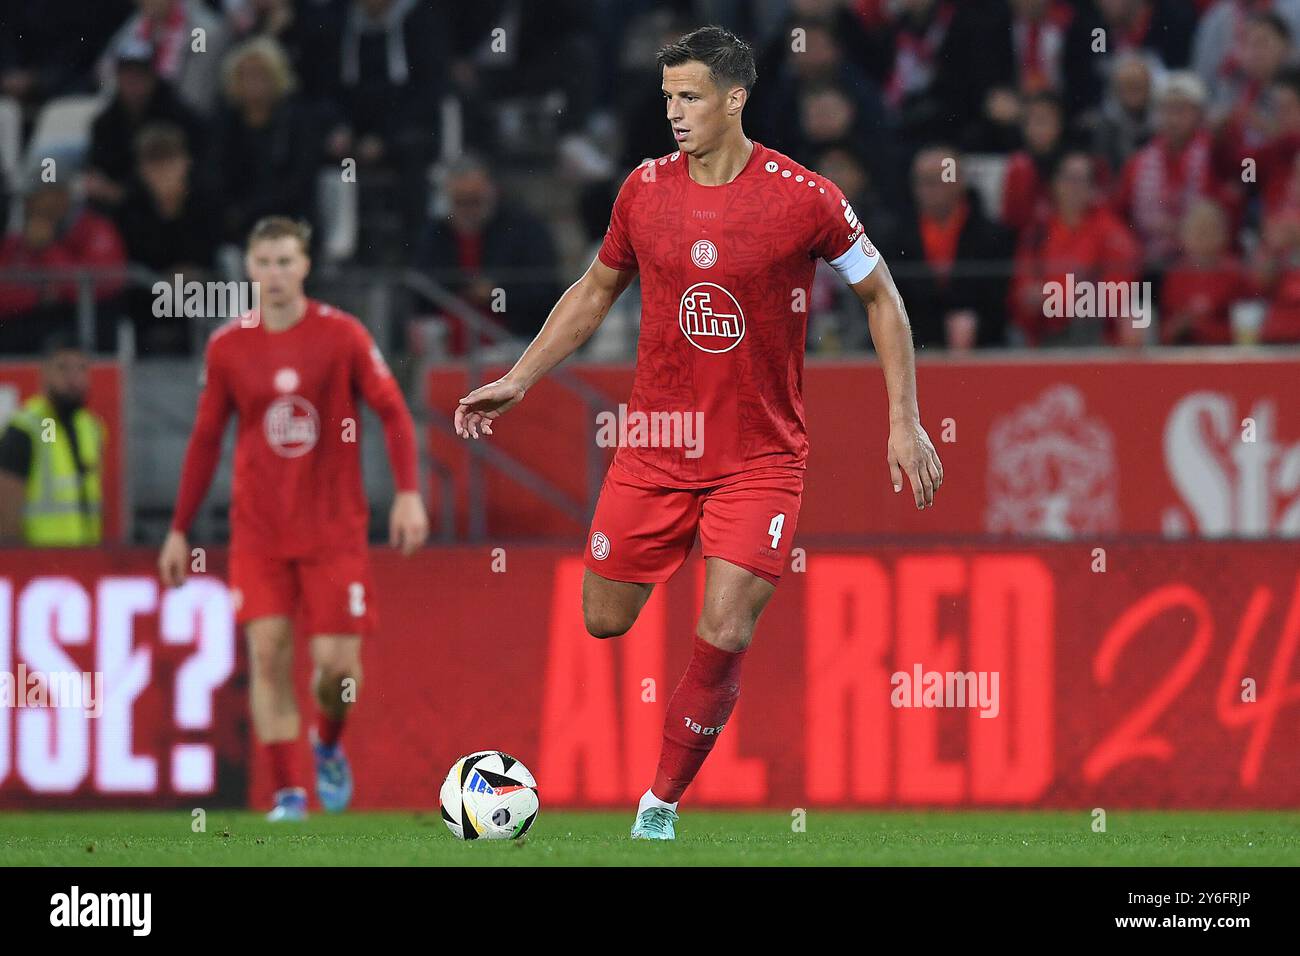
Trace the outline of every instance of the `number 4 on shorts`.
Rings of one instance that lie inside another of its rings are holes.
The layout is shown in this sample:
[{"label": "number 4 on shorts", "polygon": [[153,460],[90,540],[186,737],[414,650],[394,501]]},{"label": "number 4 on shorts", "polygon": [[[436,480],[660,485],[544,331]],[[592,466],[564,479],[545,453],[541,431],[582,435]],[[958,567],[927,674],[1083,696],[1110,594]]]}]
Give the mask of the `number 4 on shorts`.
[{"label": "number 4 on shorts", "polygon": [[768,532],[772,539],[771,548],[776,549],[781,536],[785,517],[784,513],[778,513],[772,519],[769,525]]}]

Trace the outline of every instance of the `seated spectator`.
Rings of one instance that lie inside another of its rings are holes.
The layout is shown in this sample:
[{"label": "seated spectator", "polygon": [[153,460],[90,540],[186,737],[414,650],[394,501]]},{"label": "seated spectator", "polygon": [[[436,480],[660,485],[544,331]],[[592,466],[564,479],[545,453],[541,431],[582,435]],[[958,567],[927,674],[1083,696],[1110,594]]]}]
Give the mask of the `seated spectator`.
[{"label": "seated spectator", "polygon": [[1278,344],[1300,344],[1300,206],[1287,207],[1265,219],[1261,242],[1254,255],[1255,280],[1269,302],[1260,339],[1265,343]]},{"label": "seated spectator", "polygon": [[[488,168],[473,156],[464,157],[447,172],[445,188],[449,201],[449,213],[445,218],[428,220],[417,245],[413,264],[517,338],[531,339],[542,326],[560,292],[556,280],[558,261],[548,226],[516,202],[506,211],[498,204],[498,188]],[[448,316],[454,330],[451,352],[462,353],[470,338],[457,318]]]},{"label": "seated spectator", "polygon": [[1246,17],[1238,44],[1240,68],[1234,71],[1230,77],[1220,77],[1208,106],[1208,121],[1211,126],[1218,129],[1223,137],[1236,144],[1240,150],[1249,152],[1258,148],[1268,136],[1269,116],[1261,108],[1268,92],[1292,57],[1292,36],[1283,19],[1274,13],[1258,12]]},{"label": "seated spectator", "polygon": [[[808,301],[808,349],[819,354],[838,354],[845,351],[858,351],[872,348],[868,325],[864,322],[861,301],[826,262],[819,259]],[[897,245],[898,220],[856,153],[842,147],[833,147],[819,156],[811,168],[837,185],[866,228],[867,234],[888,259]]]},{"label": "seated spectator", "polygon": [[153,70],[154,50],[147,40],[130,37],[117,48],[116,79],[113,97],[93,123],[84,186],[86,195],[98,205],[110,210],[118,206],[131,186],[135,167],[134,143],[140,132],[149,124],[163,122],[178,126],[186,135],[191,153],[201,153],[201,119],[178,99],[169,83],[159,79]]},{"label": "seated spectator", "polygon": [[1066,0],[1011,0],[1006,9],[1002,3],[986,4],[980,19],[989,23],[988,37],[966,41],[982,44],[980,53],[994,69],[994,83],[981,105],[983,114],[976,123],[970,124],[965,144],[968,150],[1005,153],[1017,149],[1021,143],[1020,130],[1024,99],[1047,93],[1061,94],[1063,87],[1063,56],[1066,36],[1076,13]]},{"label": "seated spectator", "polygon": [[[449,78],[464,107],[467,134],[474,149],[505,149],[514,138],[500,122],[496,104],[507,99],[527,97],[536,101],[560,94],[554,117],[558,139],[556,146],[560,167],[586,181],[596,181],[613,173],[607,157],[594,145],[589,122],[598,115],[598,53],[589,22],[589,3],[584,0],[549,0],[544,4],[525,0],[481,0],[477,3],[449,4],[454,53]],[[502,29],[514,42],[502,43],[496,29]],[[424,47],[419,54],[428,57]]]},{"label": "seated spectator", "polygon": [[354,0],[348,9],[341,35],[341,70],[333,89],[338,114],[327,139],[327,153],[335,161],[351,158],[361,167],[381,168],[398,174],[403,201],[400,211],[408,238],[424,212],[428,165],[436,158],[439,110],[445,87],[444,34],[437,5],[426,5],[406,0]]},{"label": "seated spectator", "polygon": [[1179,255],[1179,228],[1182,218],[1196,199],[1208,196],[1224,200],[1215,180],[1211,138],[1203,123],[1204,88],[1199,79],[1189,72],[1178,72],[1167,77],[1159,98],[1157,132],[1153,140],[1134,155],[1124,169],[1114,199],[1115,211],[1132,226],[1142,246],[1146,268],[1160,270]]},{"label": "seated spectator", "polygon": [[99,84],[93,82],[95,64],[109,38],[131,12],[132,0],[98,0],[92,3],[43,4],[21,0],[3,0],[0,9],[0,95],[13,98],[23,111],[25,129],[44,103],[57,95],[93,93]]},{"label": "seated spectator", "polygon": [[1148,143],[1154,132],[1155,112],[1155,92],[1158,82],[1163,82],[1163,72],[1147,53],[1129,51],[1118,55],[1111,76],[1107,94],[1091,126],[1092,149],[1098,160],[1104,162],[1110,171],[1121,171],[1136,152]]},{"label": "seated spectator", "polygon": [[[137,142],[139,186],[129,194],[119,213],[119,222],[130,261],[155,271],[162,280],[170,283],[175,275],[182,275],[182,282],[210,280],[218,241],[218,211],[210,197],[192,182],[192,163],[183,134],[177,127],[159,124],[145,128]],[[154,318],[150,290],[141,288],[129,296],[129,310],[136,325],[138,350],[144,354],[188,354],[190,347],[189,322],[183,318]]]},{"label": "seated spectator", "polygon": [[977,199],[960,180],[955,148],[938,145],[922,149],[913,160],[912,177],[915,214],[901,225],[896,245],[885,250],[908,312],[916,344],[961,349],[1004,344],[1007,279],[1002,269],[1012,249],[1009,234],[986,218]]},{"label": "seated spectator", "polygon": [[1119,341],[1124,331],[1119,321],[1133,316],[1074,316],[1068,301],[1064,310],[1047,310],[1049,282],[1058,289],[1079,288],[1078,282],[1109,283],[1138,281],[1142,251],[1132,233],[1107,205],[1097,200],[1093,159],[1083,151],[1070,151],[1059,160],[1052,176],[1052,202],[1047,217],[1024,230],[1015,257],[1015,271],[1009,304],[1017,339],[1030,346],[1077,345]]},{"label": "seated spectator", "polygon": [[[1007,61],[1015,65],[1017,90],[1025,96],[1047,91],[1059,93],[1063,86],[1063,57],[1065,41],[1075,14],[1070,5],[1062,0],[1010,0],[1011,15],[1010,49],[1006,50]],[[998,54],[1005,52],[999,47]]]},{"label": "seated spectator", "polygon": [[319,126],[316,116],[294,95],[296,81],[282,49],[274,40],[258,37],[232,50],[224,65],[226,106],[218,114],[213,152],[214,167],[211,178],[223,208],[222,240],[241,245],[254,224],[264,216],[279,215],[310,219],[314,206],[317,173],[321,164]]},{"label": "seated spectator", "polygon": [[[141,40],[151,43],[153,51],[152,69],[160,78],[172,84],[182,101],[202,115],[210,115],[218,101],[220,64],[228,43],[227,32],[223,21],[200,0],[136,0],[137,13],[126,22],[110,41],[100,64],[101,79],[106,86],[111,85],[113,68],[123,47]],[[202,39],[202,49],[196,49],[196,29]]]},{"label": "seated spectator", "polygon": [[[1067,115],[1073,118],[1098,106],[1119,53],[1127,51],[1149,52],[1167,69],[1182,70],[1188,65],[1197,14],[1194,6],[1185,0],[1096,0],[1094,13],[1084,6],[1072,23],[1067,40],[1064,66]],[[1105,38],[1105,50],[1096,49],[1097,37]]]},{"label": "seated spectator", "polygon": [[237,44],[259,36],[276,40],[285,51],[301,83],[301,93],[316,102],[323,100],[338,80],[342,25],[343,0],[223,0],[221,4],[232,43]]},{"label": "seated spectator", "polygon": [[[0,270],[61,270],[121,268],[127,262],[119,233],[109,219],[74,201],[65,183],[36,181],[25,198],[22,230],[8,235],[0,244]],[[48,279],[37,282],[14,280],[0,281],[0,353],[37,352],[44,338],[56,327],[71,328],[79,287],[71,275],[67,280]],[[93,283],[94,298],[104,304],[115,296],[123,284],[121,277],[99,279]]]},{"label": "seated spectator", "polygon": [[1230,252],[1229,219],[1223,207],[1211,200],[1203,199],[1195,202],[1185,215],[1181,224],[1183,255],[1167,272],[1162,286],[1160,317],[1160,342],[1170,345],[1193,344],[1232,344],[1231,309],[1234,303],[1252,296],[1252,287],[1242,263]]},{"label": "seated spectator", "polygon": [[989,91],[999,83],[1008,84],[1012,63],[987,54],[999,32],[982,4],[960,3],[949,0],[902,0],[893,6],[893,21],[888,31],[887,71],[883,85],[885,102],[903,135],[914,143],[930,142],[953,133],[955,123],[960,146],[966,144],[970,122],[979,120]]},{"label": "seated spectator", "polygon": [[1049,200],[1047,186],[1049,172],[1064,151],[1064,116],[1059,98],[1047,91],[1030,97],[1024,106],[1023,133],[1025,148],[1009,157],[1002,196],[1001,220],[1003,224],[1017,233],[1035,220]]},{"label": "seated spectator", "polygon": [[1259,112],[1264,124],[1260,130],[1265,138],[1257,149],[1246,148],[1240,139],[1227,135],[1221,136],[1216,145],[1216,160],[1220,177],[1225,182],[1244,180],[1246,170],[1253,169],[1264,216],[1272,215],[1289,202],[1296,157],[1300,155],[1300,68],[1292,68],[1281,72],[1261,102]]},{"label": "seated spectator", "polygon": [[1252,13],[1271,12],[1282,18],[1291,37],[1300,37],[1300,0],[1217,0],[1203,13],[1198,23],[1194,39],[1191,65],[1208,89],[1216,92],[1221,83],[1230,86],[1242,79],[1246,65],[1240,57],[1244,51],[1241,43],[1247,20]]}]

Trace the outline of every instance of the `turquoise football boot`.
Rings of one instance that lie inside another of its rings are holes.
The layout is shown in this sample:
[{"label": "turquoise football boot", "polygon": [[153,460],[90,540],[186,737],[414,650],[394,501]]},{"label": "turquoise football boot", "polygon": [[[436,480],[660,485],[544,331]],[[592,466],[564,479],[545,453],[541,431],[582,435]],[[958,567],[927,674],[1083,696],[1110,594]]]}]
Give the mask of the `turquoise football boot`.
[{"label": "turquoise football boot", "polygon": [[659,840],[675,840],[674,825],[678,818],[678,813],[666,807],[652,806],[640,812],[631,830],[631,838],[636,839]]}]

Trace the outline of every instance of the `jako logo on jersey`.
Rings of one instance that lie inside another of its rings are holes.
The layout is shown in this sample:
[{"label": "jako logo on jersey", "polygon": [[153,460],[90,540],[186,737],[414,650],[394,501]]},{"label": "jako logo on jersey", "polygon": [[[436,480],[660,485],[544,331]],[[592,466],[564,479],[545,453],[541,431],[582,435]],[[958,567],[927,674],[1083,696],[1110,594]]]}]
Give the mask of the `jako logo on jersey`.
[{"label": "jako logo on jersey", "polygon": [[703,736],[714,736],[719,735],[725,724],[714,727],[703,726],[699,723],[694,721],[689,716],[683,717],[685,726],[695,734]]},{"label": "jako logo on jersey", "polygon": [[712,267],[717,262],[717,250],[714,244],[709,240],[701,239],[694,243],[691,250],[691,259],[698,268],[705,269]]},{"label": "jako logo on jersey", "polygon": [[683,295],[679,309],[679,325],[686,338],[700,350],[710,353],[724,353],[735,347],[745,335],[745,320],[739,303],[727,289],[712,283],[703,282],[690,286]]},{"label": "jako logo on jersey", "polygon": [[313,449],[319,438],[319,416],[314,407],[305,399],[296,395],[284,395],[271,402],[266,409],[263,422],[265,436],[268,443],[277,454],[289,458],[301,457]]},{"label": "jako logo on jersey", "polygon": [[606,559],[609,553],[610,547],[608,538],[601,532],[597,531],[592,535],[590,547],[592,555],[597,560],[602,560]]}]

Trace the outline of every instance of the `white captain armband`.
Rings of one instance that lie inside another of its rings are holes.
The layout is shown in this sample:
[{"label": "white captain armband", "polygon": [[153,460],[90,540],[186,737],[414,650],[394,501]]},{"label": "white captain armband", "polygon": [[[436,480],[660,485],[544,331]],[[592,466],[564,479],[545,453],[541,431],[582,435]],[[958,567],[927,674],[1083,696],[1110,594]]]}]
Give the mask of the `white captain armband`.
[{"label": "white captain armband", "polygon": [[848,284],[852,285],[867,277],[880,261],[880,255],[864,232],[848,250],[829,263]]}]

